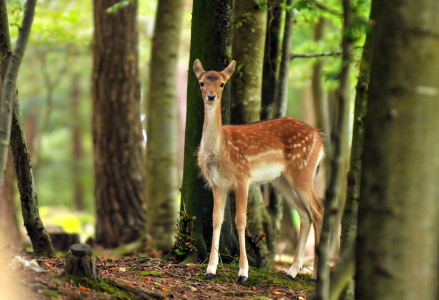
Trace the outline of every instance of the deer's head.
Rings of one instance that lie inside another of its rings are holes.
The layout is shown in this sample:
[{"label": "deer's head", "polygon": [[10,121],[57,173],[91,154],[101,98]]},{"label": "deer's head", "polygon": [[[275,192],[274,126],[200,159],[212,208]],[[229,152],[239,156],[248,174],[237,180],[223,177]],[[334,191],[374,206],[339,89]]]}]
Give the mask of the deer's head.
[{"label": "deer's head", "polygon": [[233,60],[224,70],[220,72],[214,71],[205,71],[200,61],[201,60],[196,59],[194,63],[193,70],[195,74],[198,79],[203,99],[206,104],[211,104],[216,103],[221,100],[223,90],[226,83],[229,78],[235,70],[236,62]]}]

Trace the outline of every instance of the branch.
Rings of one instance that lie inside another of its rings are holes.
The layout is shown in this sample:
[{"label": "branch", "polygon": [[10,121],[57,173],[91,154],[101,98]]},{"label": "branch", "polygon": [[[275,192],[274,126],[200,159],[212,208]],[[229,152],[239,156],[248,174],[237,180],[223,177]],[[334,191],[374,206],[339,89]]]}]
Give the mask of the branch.
[{"label": "branch", "polygon": [[333,15],[340,17],[343,17],[343,14],[322,4],[321,3],[314,0],[308,0],[309,2],[313,4],[318,8]]},{"label": "branch", "polygon": [[290,59],[292,60],[295,58],[311,58],[329,56],[337,56],[342,54],[342,51],[336,51],[332,52],[326,52],[310,54],[291,54]]},{"label": "branch", "polygon": [[[338,56],[343,54],[343,51],[335,51],[331,52],[325,52],[309,54],[294,54],[294,53],[290,55],[290,59],[292,60],[296,58],[312,58],[328,56]],[[351,49],[352,50],[361,49],[364,47],[362,46],[356,46]]]},{"label": "branch", "polygon": [[0,191],[3,182],[5,167],[6,169],[7,153],[10,139],[12,115],[12,104],[14,95],[16,88],[16,81],[20,64],[28,41],[33,20],[36,3],[36,0],[28,0],[26,6],[23,21],[14,51],[10,59],[4,80],[4,85],[2,89],[0,104]]}]

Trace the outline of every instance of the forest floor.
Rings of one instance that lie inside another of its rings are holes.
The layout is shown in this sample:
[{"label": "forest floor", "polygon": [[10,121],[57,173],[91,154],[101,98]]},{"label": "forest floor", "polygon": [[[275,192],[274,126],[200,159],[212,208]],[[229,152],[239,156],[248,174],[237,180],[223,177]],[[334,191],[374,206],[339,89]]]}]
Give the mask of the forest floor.
[{"label": "forest floor", "polygon": [[[284,272],[250,268],[249,278],[246,282],[238,284],[236,280],[238,269],[237,265],[220,265],[217,274],[213,280],[204,280],[205,264],[177,264],[155,258],[137,257],[120,257],[111,259],[104,256],[95,258],[99,278],[97,282],[68,278],[62,275],[65,262],[65,255],[60,253],[54,258],[35,258],[31,252],[10,248],[5,248],[0,257],[0,299],[11,300],[81,299],[105,300],[110,299],[302,299],[309,299],[314,286],[309,275],[301,274],[294,280],[287,279]],[[16,255],[28,261],[35,259],[44,272],[36,272],[31,270],[15,269],[11,263]]]}]

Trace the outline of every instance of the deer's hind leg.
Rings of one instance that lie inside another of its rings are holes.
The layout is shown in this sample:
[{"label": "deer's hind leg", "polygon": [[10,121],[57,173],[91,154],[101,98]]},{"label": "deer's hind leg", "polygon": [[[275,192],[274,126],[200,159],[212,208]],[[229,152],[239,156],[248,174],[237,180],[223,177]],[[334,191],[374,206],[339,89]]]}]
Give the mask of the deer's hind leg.
[{"label": "deer's hind leg", "polygon": [[[316,240],[316,244],[318,241],[319,233],[321,222],[321,213],[316,212],[314,202],[317,200],[312,189],[312,185],[301,185],[296,183],[294,188],[292,178],[288,178],[288,175],[283,175],[272,183],[283,195],[287,202],[297,210],[300,218],[300,226],[299,235],[294,258],[293,263],[287,273],[287,276],[294,279],[301,270],[303,266],[303,261],[305,254],[306,243],[311,229],[311,224],[314,224],[317,239]],[[313,279],[315,274],[317,272],[313,272]]]}]

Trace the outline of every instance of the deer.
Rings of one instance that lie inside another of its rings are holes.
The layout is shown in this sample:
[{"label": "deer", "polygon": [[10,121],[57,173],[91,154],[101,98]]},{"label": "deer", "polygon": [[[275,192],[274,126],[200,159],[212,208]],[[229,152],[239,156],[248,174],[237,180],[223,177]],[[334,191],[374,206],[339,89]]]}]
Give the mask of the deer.
[{"label": "deer", "polygon": [[[237,282],[247,281],[249,268],[246,251],[245,237],[248,189],[251,184],[270,183],[281,192],[284,199],[297,210],[300,218],[300,230],[293,262],[286,275],[293,280],[302,269],[306,243],[313,223],[316,243],[320,240],[320,233],[324,206],[314,193],[313,182],[318,170],[320,161],[324,155],[322,132],[294,118],[287,117],[269,120],[243,125],[222,125],[221,104],[222,93],[226,83],[235,70],[236,63],[234,59],[223,71],[205,71],[200,61],[196,59],[193,66],[193,70],[198,80],[204,105],[204,120],[200,145],[198,150],[197,161],[203,175],[212,191],[214,203],[212,220],[213,224],[212,244],[205,279],[211,279],[215,276],[219,259],[219,245],[220,235],[228,191],[234,191],[236,200],[236,211],[235,222],[239,240],[239,269]],[[311,280],[316,280],[316,274],[317,259],[315,259]]]}]

